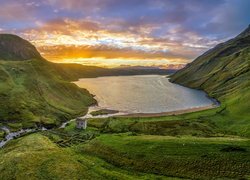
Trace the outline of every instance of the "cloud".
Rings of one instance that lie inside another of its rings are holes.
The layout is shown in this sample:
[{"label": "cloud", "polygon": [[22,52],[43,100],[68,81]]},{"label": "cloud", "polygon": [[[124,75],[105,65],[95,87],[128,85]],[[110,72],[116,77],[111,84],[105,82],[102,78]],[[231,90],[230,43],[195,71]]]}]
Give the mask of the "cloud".
[{"label": "cloud", "polygon": [[66,34],[70,35],[73,32],[78,30],[87,31],[95,31],[99,30],[99,26],[97,22],[90,21],[86,20],[73,20],[68,18],[64,19],[58,18],[59,19],[54,19],[44,23],[40,22],[40,24],[38,21],[38,30],[46,31],[50,33],[55,33],[57,32],[62,34]]},{"label": "cloud", "polygon": [[204,32],[216,35],[220,34],[223,36],[221,37],[226,37],[238,34],[249,24],[250,24],[250,13],[249,9],[250,5],[250,1],[246,0],[227,0],[223,5],[218,7],[215,12],[216,15],[211,18],[208,22],[203,30]]},{"label": "cloud", "polygon": [[42,46],[38,48],[42,52],[43,56],[44,56],[51,60],[69,59],[76,58],[92,58],[101,57],[107,59],[121,58],[128,59],[180,59],[184,59],[185,58],[181,58],[179,54],[178,55],[171,52],[153,51],[155,52],[146,52],[142,50],[136,50],[128,47],[126,48],[120,48],[103,45],[93,46],[85,45],[77,46],[71,45],[67,46],[63,45],[57,45],[53,46]]},{"label": "cloud", "polygon": [[[219,43],[216,41],[212,41],[208,39],[204,38],[193,32],[190,32],[180,27],[170,28],[168,32],[166,32],[164,36],[158,37],[152,37],[150,33],[155,28],[148,25],[142,26],[135,32],[131,31],[114,30],[113,28],[108,29],[99,22],[88,19],[79,19],[81,20],[65,18],[67,19],[56,19],[43,23],[37,22],[38,26],[37,28],[27,29],[21,33],[23,37],[27,38],[35,44],[44,53],[46,57],[55,59],[55,57],[85,57],[90,58],[95,57],[116,58],[120,57],[127,58],[165,58],[189,60],[192,59],[202,52],[208,49],[213,44]],[[116,26],[115,22],[113,22],[113,26]]]},{"label": "cloud", "polygon": [[250,5],[250,1],[246,0],[161,0],[69,0],[46,0],[42,1],[36,0],[12,0],[6,1],[0,0],[1,4],[0,11],[0,22],[3,22],[0,27],[6,32],[15,32],[33,42],[47,57],[55,59],[55,57],[86,58],[97,58],[101,57],[108,60],[115,58],[125,58],[129,59],[134,58],[143,60],[147,58],[151,58],[156,61],[160,59],[170,59],[175,60],[180,59],[184,62],[190,61],[205,51],[219,43],[236,35],[249,24],[250,11],[247,9]]},{"label": "cloud", "polygon": [[201,36],[197,33],[184,28],[181,26],[175,26],[169,27],[165,33],[159,37],[152,35],[152,31],[157,30],[159,27],[148,24],[142,25],[134,30],[121,29],[117,29],[116,26],[119,27],[122,22],[118,20],[114,20],[111,27],[107,28],[105,24],[89,18],[83,19],[58,18],[45,22],[37,22],[37,27],[22,31],[21,34],[24,38],[28,39],[34,43],[45,57],[50,60],[81,58],[97,58],[101,57],[107,59],[120,58],[133,59],[153,59],[151,60],[167,59],[173,62],[178,59],[184,62],[190,61],[214,45],[220,42],[216,39],[211,39]]},{"label": "cloud", "polygon": [[20,1],[13,1],[15,0],[6,1],[2,2],[2,0],[0,2],[1,3],[0,10],[0,22],[6,22],[15,21],[31,19],[33,17],[31,16],[34,11],[31,7],[23,5]]}]

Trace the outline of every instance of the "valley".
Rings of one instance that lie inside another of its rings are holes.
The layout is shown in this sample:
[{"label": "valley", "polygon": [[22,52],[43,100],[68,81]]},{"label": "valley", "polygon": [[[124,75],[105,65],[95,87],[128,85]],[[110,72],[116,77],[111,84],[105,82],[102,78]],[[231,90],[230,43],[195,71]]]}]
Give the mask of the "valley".
[{"label": "valley", "polygon": [[[89,118],[87,130],[77,129],[74,120],[63,128],[56,128],[64,122],[86,114],[89,106],[97,103],[92,95],[86,90],[78,87],[70,82],[78,79],[71,69],[46,61],[35,53],[24,53],[11,56],[5,53],[1,56],[0,77],[0,120],[1,126],[6,126],[12,131],[30,127],[40,127],[44,126],[50,130],[26,134],[19,138],[8,142],[0,151],[0,179],[176,179],[250,179],[250,116],[249,112],[250,84],[249,74],[250,50],[250,27],[231,40],[219,45],[205,53],[181,70],[170,76],[170,81],[192,88],[203,90],[210,96],[218,100],[221,104],[216,108],[176,115],[153,117],[127,116],[123,117],[118,116],[103,118]],[[20,43],[16,38],[11,36],[12,41]],[[11,55],[13,51],[9,46],[8,51]],[[22,58],[18,62],[17,57]]]}]

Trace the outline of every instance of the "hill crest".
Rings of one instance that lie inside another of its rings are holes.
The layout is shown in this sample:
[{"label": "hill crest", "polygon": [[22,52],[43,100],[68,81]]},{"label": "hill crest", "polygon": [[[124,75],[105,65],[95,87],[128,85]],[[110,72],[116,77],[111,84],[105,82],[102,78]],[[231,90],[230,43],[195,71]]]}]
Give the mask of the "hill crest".
[{"label": "hill crest", "polygon": [[38,59],[42,58],[42,57],[35,47],[34,45],[33,45],[29,42],[16,35],[8,34],[0,34],[0,59],[10,61],[20,61],[32,59]]}]

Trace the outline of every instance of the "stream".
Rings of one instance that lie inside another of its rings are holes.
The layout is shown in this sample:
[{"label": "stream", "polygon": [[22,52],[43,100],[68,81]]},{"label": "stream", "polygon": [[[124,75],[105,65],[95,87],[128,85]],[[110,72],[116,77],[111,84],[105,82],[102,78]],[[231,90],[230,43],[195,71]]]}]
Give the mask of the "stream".
[{"label": "stream", "polygon": [[0,148],[2,148],[6,143],[15,138],[19,137],[24,134],[37,131],[37,129],[22,129],[18,131],[14,132],[10,132],[10,130],[6,127],[2,127],[1,129],[7,134],[4,139],[5,140],[0,141]]}]

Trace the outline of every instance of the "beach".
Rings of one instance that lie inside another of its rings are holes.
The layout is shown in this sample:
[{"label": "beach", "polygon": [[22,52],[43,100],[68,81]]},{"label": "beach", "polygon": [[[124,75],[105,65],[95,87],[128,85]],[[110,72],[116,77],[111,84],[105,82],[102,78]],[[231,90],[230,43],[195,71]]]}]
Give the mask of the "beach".
[{"label": "beach", "polygon": [[211,104],[213,105],[210,105],[202,107],[188,108],[190,109],[178,110],[169,112],[155,113],[137,113],[122,115],[117,116],[119,117],[158,117],[163,116],[178,115],[183,114],[196,112],[210,109],[216,108],[220,105],[215,104]]}]

